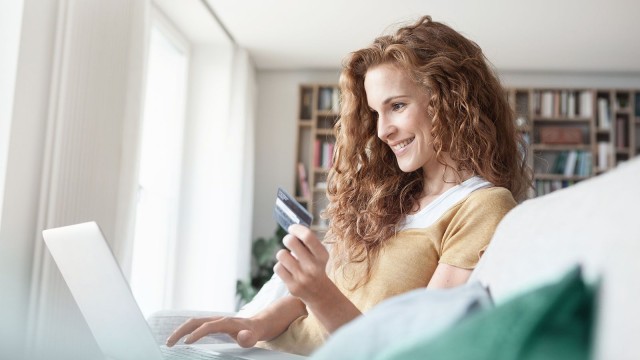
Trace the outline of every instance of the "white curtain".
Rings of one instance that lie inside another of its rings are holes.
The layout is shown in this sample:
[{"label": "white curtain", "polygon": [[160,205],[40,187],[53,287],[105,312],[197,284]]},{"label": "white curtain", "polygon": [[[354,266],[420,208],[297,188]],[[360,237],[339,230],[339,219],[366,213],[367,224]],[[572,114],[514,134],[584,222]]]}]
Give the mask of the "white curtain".
[{"label": "white curtain", "polygon": [[172,308],[177,309],[235,311],[235,281],[248,275],[251,238],[253,183],[253,138],[255,98],[255,71],[246,51],[228,44],[199,46],[193,47],[191,54],[188,111],[183,168],[181,216],[179,224],[174,276]]},{"label": "white curtain", "polygon": [[41,229],[92,220],[99,223],[117,256],[121,258],[130,238],[131,217],[135,192],[136,144],[138,136],[149,0],[65,0],[49,1],[25,0],[24,17],[15,98],[14,125],[11,135],[12,146],[9,150],[5,204],[19,204],[26,201],[30,206],[3,217],[2,234],[32,253],[30,304],[25,357],[29,359],[82,359],[99,358],[97,347],[61,277],[43,245]]}]

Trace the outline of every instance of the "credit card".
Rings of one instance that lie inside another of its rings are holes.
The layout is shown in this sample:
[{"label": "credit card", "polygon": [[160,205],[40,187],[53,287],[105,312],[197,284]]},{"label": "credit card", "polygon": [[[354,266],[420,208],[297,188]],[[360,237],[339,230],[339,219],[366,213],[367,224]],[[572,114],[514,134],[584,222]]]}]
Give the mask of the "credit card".
[{"label": "credit card", "polygon": [[274,216],[279,225],[286,231],[288,231],[289,226],[293,224],[300,224],[310,228],[313,217],[307,210],[282,188],[278,188],[274,211]]}]

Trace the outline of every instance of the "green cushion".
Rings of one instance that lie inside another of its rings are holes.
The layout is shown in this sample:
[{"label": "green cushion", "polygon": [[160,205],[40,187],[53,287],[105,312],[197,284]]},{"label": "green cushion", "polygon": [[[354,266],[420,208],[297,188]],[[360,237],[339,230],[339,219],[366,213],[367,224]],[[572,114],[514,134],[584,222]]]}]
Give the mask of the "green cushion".
[{"label": "green cushion", "polygon": [[436,337],[425,340],[419,337],[412,338],[379,354],[376,358],[381,360],[400,359],[404,360],[417,359],[439,359],[510,360],[587,359],[591,357],[591,342],[594,317],[594,289],[583,282],[579,268],[575,267],[555,283],[540,287],[516,297],[494,308],[476,314],[455,325]]}]

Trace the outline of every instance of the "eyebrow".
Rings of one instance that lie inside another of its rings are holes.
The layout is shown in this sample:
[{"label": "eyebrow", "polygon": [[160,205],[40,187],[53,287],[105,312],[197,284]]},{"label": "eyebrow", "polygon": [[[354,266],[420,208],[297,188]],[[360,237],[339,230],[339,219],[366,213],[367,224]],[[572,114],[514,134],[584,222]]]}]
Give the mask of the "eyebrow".
[{"label": "eyebrow", "polygon": [[401,98],[408,97],[408,95],[396,95],[388,98],[383,101],[383,105],[385,105],[396,99]]},{"label": "eyebrow", "polygon": [[[409,97],[409,95],[395,95],[385,99],[382,104],[382,105],[386,105],[393,101],[393,100],[401,98]],[[369,106],[369,110],[371,111],[375,111],[374,109]]]}]

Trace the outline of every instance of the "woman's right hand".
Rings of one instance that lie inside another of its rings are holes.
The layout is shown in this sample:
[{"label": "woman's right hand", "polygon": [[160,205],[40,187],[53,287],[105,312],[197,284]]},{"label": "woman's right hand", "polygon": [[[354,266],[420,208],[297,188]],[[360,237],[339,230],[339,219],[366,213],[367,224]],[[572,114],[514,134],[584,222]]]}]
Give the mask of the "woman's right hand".
[{"label": "woman's right hand", "polygon": [[225,333],[232,337],[240,346],[245,348],[252,347],[259,341],[264,334],[265,330],[261,322],[253,318],[246,318],[219,316],[214,317],[196,318],[190,319],[178,327],[166,341],[166,345],[170,347],[174,345],[182,338],[186,336],[184,343],[190,345],[208,334],[221,333]]}]

